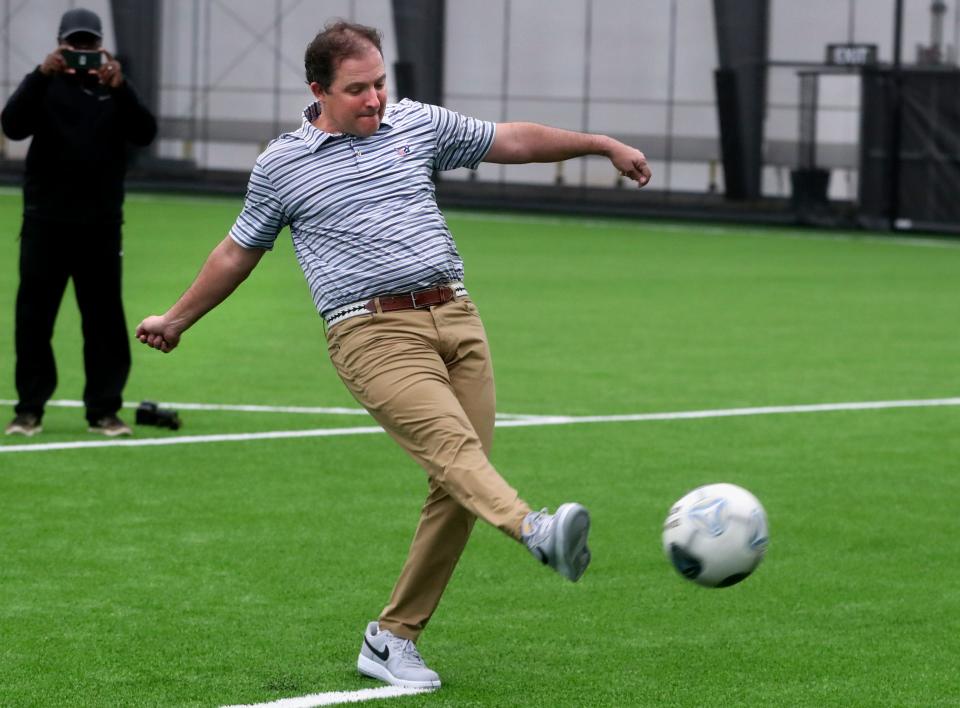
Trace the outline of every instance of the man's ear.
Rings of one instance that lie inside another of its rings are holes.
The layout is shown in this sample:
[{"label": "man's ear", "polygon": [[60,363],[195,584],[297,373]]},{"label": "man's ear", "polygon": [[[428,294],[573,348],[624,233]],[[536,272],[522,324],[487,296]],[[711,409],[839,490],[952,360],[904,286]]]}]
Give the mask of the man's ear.
[{"label": "man's ear", "polygon": [[319,101],[326,97],[326,92],[322,88],[318,82],[310,82],[309,87],[315,99]]}]

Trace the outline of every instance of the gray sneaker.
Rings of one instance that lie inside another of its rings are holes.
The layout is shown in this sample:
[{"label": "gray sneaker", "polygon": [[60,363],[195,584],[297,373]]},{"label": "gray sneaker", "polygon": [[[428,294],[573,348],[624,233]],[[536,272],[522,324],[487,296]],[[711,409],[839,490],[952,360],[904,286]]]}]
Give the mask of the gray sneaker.
[{"label": "gray sneaker", "polygon": [[41,419],[32,414],[17,414],[11,422],[5,427],[5,435],[23,435],[29,437],[42,431]]},{"label": "gray sneaker", "polygon": [[377,621],[368,623],[357,662],[357,667],[360,674],[377,679],[396,686],[427,689],[439,688],[441,684],[438,674],[427,667],[417,650],[413,641],[395,636],[389,630],[380,630]]},{"label": "gray sneaker", "polygon": [[132,428],[116,416],[112,416],[106,416],[91,424],[88,428],[88,432],[102,434],[108,437],[132,436]]},{"label": "gray sneaker", "polygon": [[589,513],[582,505],[575,503],[567,503],[561,505],[553,515],[548,514],[545,509],[538,512],[530,512],[525,518],[522,525],[522,540],[533,555],[544,564],[549,566],[568,579],[575,582],[582,576],[590,562],[591,556],[587,543],[590,522]]}]

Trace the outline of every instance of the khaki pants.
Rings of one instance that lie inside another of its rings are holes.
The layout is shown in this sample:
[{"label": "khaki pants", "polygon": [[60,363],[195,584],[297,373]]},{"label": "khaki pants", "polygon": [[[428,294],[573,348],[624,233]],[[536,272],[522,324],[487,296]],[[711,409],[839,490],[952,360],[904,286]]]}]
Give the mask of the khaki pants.
[{"label": "khaki pants", "polygon": [[349,390],[380,424],[428,473],[429,491],[409,553],[390,600],[378,619],[381,627],[401,637],[416,640],[434,612],[472,530],[477,516],[519,541],[521,521],[531,509],[487,461],[494,432],[495,394],[492,369],[485,331],[474,304],[466,297],[426,310],[407,310],[354,317],[332,327],[327,333],[329,356]]}]

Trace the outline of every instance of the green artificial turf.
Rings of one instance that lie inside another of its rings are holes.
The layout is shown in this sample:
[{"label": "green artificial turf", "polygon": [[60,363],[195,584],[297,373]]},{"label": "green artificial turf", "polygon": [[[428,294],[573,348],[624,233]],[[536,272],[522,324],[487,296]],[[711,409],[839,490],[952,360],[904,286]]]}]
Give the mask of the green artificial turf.
[{"label": "green artificial turf", "polygon": [[[445,685],[436,693],[388,700],[383,706],[943,706],[960,704],[956,667],[960,646],[960,406],[501,428],[492,462],[535,508],[579,499],[592,510],[594,563],[576,586],[539,567],[522,547],[480,524],[420,648]],[[91,440],[79,408],[50,407],[36,439],[0,439],[0,705],[216,706],[378,686],[354,672],[362,629],[384,606],[410,540],[427,486],[422,472],[384,434],[2,453],[3,446]],[[468,267],[466,281],[487,325],[498,379],[498,409],[507,414],[608,415],[827,403],[943,398],[960,396],[960,248],[956,242],[911,242],[865,234],[451,212],[448,218]],[[356,407],[327,360],[322,327],[285,235],[233,297],[186,333],[179,350],[166,356],[137,344],[126,400],[331,407]],[[659,529],[671,503],[694,486],[719,480],[744,485],[762,500],[769,514],[772,545],[755,576],[727,590],[706,590],[679,578],[661,554]],[[125,302],[129,325],[166,308],[189,284],[206,255],[230,228],[240,201],[130,195],[125,230]],[[366,416],[181,410],[181,432],[138,426],[136,439],[369,426]],[[0,197],[0,398],[13,400],[13,332],[19,196]],[[60,375],[56,399],[80,399],[83,386],[77,308],[68,292],[54,335]]]}]

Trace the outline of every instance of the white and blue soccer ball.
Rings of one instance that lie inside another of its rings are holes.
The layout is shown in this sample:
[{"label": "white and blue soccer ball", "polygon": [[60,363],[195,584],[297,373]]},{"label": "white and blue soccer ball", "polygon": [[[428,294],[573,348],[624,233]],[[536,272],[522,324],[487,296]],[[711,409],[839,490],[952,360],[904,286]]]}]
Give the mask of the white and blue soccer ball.
[{"label": "white and blue soccer ball", "polygon": [[664,523],[662,536],[664,552],[672,564],[683,577],[703,586],[715,588],[726,587],[741,582],[753,572],[762,560],[769,543],[768,523],[764,508],[753,494],[739,486],[727,483],[718,483],[698,487],[679,499],[672,507]]}]

